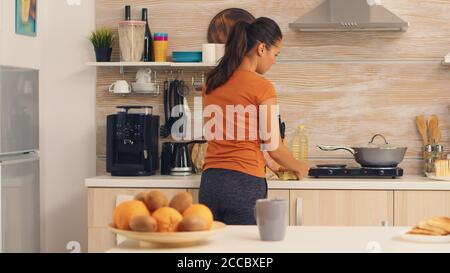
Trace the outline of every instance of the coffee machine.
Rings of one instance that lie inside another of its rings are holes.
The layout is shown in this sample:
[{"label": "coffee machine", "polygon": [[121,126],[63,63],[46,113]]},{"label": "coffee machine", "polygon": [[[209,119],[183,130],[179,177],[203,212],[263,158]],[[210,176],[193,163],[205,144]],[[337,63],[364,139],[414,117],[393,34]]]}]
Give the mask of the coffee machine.
[{"label": "coffee machine", "polygon": [[[107,116],[107,171],[113,176],[147,176],[154,175],[159,168],[159,139],[160,117],[153,115],[151,106],[117,106],[120,111],[116,114]],[[140,109],[145,111],[139,113],[130,113],[130,110]]]}]

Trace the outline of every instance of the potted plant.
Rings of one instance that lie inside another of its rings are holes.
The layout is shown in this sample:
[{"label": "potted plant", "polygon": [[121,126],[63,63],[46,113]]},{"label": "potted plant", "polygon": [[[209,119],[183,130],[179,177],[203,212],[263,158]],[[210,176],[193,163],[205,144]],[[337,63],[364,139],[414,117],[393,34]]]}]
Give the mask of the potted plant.
[{"label": "potted plant", "polygon": [[96,56],[97,62],[110,62],[111,58],[112,50],[112,45],[115,37],[114,36],[111,30],[106,28],[100,28],[91,34],[90,40],[94,47]]}]

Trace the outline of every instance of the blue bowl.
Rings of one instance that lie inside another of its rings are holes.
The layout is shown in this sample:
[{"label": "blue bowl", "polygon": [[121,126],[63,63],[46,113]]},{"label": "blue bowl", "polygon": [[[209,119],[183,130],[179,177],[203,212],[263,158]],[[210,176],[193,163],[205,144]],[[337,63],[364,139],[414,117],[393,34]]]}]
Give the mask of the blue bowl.
[{"label": "blue bowl", "polygon": [[192,52],[173,52],[172,55],[172,60],[175,62],[202,62],[202,52],[200,51],[196,51]]}]

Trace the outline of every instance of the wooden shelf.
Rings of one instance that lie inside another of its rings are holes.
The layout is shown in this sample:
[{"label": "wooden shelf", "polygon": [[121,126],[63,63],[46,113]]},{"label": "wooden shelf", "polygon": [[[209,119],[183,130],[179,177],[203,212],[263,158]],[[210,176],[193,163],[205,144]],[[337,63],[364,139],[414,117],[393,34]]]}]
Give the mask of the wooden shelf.
[{"label": "wooden shelf", "polygon": [[102,67],[151,67],[170,68],[168,67],[177,68],[191,68],[189,67],[196,68],[201,67],[210,68],[215,66],[215,64],[209,63],[187,63],[165,62],[89,62],[88,61],[87,66]]}]

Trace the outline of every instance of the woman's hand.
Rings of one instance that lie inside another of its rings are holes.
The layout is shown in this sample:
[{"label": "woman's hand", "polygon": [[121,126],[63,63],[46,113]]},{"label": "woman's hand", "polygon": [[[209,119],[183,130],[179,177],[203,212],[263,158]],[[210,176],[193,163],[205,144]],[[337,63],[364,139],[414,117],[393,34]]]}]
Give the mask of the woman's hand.
[{"label": "woman's hand", "polygon": [[[266,165],[271,171],[279,176],[280,176],[281,173],[289,172],[290,170],[282,166],[275,161],[267,152],[263,152]],[[308,165],[303,163],[299,162],[299,168],[296,170],[291,172],[300,180],[301,180],[307,177],[308,175],[309,169]]]},{"label": "woman's hand", "polygon": [[266,166],[274,173],[277,174],[277,173],[287,171],[285,168],[280,165],[265,151],[263,151],[263,153],[265,161]]},{"label": "woman's hand", "polygon": [[309,168],[307,164],[301,163],[301,165],[300,169],[299,169],[295,171],[294,171],[296,175],[299,179],[300,180],[301,180],[307,177],[308,176]]}]

